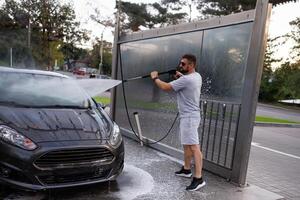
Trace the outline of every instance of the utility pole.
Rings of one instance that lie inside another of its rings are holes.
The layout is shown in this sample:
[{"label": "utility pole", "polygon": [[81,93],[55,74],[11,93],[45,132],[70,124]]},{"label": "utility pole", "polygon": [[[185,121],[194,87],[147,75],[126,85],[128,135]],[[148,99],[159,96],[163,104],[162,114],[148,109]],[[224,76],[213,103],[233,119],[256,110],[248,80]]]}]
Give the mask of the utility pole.
[{"label": "utility pole", "polygon": [[105,30],[106,27],[105,26],[101,34],[101,38],[100,51],[100,58],[99,69],[99,73],[100,75],[102,70],[103,64],[103,34]]},{"label": "utility pole", "polygon": [[190,1],[189,8],[190,15],[189,18],[189,22],[191,22],[191,18],[192,10],[191,6],[192,6]]},{"label": "utility pole", "polygon": [[10,48],[10,67],[13,67],[13,57],[12,52],[13,54],[13,48]]},{"label": "utility pole", "polygon": [[30,49],[31,45],[31,25],[30,16],[29,14],[28,21],[28,49]]}]

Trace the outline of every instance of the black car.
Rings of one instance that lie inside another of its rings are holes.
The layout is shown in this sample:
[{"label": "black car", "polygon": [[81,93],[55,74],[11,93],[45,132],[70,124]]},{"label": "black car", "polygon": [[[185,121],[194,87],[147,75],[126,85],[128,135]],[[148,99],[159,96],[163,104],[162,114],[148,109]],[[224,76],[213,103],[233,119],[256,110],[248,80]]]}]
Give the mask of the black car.
[{"label": "black car", "polygon": [[24,70],[0,67],[0,182],[27,189],[35,190],[57,188],[83,185],[106,181],[113,180],[122,172],[124,164],[124,145],[119,128],[109,117],[101,107],[78,86],[75,80],[61,74],[36,70]]}]

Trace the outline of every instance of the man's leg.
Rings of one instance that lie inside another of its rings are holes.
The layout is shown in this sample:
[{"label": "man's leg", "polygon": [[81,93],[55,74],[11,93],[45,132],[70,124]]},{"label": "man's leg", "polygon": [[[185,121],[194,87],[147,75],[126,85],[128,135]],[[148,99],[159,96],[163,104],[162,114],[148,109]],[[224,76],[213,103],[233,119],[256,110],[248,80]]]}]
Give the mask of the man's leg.
[{"label": "man's leg", "polygon": [[190,191],[194,191],[199,189],[206,185],[206,183],[202,178],[202,154],[200,150],[200,146],[195,144],[190,146],[191,150],[193,153],[195,164],[195,172],[194,176],[190,185],[186,187],[186,190]]},{"label": "man's leg", "polygon": [[193,156],[192,152],[189,146],[190,145],[183,145],[184,149],[184,166],[182,166],[181,170],[175,172],[175,173],[177,176],[188,177],[192,177],[191,166],[191,160]]},{"label": "man's leg", "polygon": [[195,144],[196,145],[190,145],[190,149],[193,155],[195,164],[195,172],[194,177],[199,178],[203,177],[202,176],[202,164],[203,166],[202,158],[202,154],[200,150],[200,146]]},{"label": "man's leg", "polygon": [[191,161],[193,156],[193,152],[191,150],[190,145],[183,145],[184,149],[184,168],[187,169],[191,169]]}]

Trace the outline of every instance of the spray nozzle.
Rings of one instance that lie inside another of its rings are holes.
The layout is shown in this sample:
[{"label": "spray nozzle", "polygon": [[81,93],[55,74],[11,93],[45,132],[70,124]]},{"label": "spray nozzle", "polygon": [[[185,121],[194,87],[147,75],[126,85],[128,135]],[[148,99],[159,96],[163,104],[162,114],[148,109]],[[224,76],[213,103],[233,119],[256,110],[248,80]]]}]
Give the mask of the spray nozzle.
[{"label": "spray nozzle", "polygon": [[176,74],[176,70],[169,70],[167,71],[158,73],[158,75],[167,74],[171,75],[175,75]]}]

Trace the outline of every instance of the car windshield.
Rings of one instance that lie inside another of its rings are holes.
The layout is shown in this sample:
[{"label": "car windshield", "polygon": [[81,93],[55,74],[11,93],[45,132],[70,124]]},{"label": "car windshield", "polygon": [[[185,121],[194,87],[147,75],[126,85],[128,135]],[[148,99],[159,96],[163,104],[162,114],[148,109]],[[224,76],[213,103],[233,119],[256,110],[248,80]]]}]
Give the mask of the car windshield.
[{"label": "car windshield", "polygon": [[6,104],[18,106],[43,107],[65,107],[88,108],[91,102],[92,102],[88,96],[77,84],[74,80],[68,78],[55,76],[45,75],[26,73],[4,72],[0,72],[0,101],[1,105]]}]

